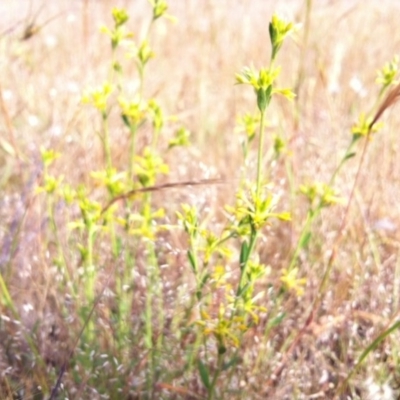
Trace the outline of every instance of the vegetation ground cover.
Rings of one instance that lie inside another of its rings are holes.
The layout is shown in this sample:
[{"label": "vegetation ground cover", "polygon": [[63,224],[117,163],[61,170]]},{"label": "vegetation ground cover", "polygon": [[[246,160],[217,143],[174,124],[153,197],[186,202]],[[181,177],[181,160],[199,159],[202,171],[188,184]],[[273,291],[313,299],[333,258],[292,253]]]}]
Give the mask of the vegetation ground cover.
[{"label": "vegetation ground cover", "polygon": [[0,30],[0,163],[1,217],[0,246],[0,396],[9,399],[319,399],[395,399],[398,395],[400,278],[397,195],[399,187],[398,136],[398,40],[395,35],[397,3],[388,1],[380,9],[375,2],[267,2],[190,1],[90,2],[59,2],[43,6],[36,2],[9,2]]}]

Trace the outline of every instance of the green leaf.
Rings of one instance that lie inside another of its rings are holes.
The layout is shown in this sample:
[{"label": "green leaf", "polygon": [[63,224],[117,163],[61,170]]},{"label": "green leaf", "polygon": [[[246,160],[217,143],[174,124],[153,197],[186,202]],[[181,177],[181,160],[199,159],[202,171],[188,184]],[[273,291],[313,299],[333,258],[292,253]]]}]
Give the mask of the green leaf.
[{"label": "green leaf", "polygon": [[114,252],[113,250],[113,254],[116,258],[117,257],[121,254],[123,245],[123,241],[121,237],[119,236],[116,237]]},{"label": "green leaf", "polygon": [[113,70],[119,73],[123,72],[122,71],[122,66],[119,62],[115,62],[113,65]]},{"label": "green leaf", "polygon": [[311,237],[312,236],[310,232],[308,232],[302,239],[300,243],[300,248],[306,248],[308,245],[310,241]]},{"label": "green leaf", "polygon": [[201,282],[200,288],[203,288],[207,282],[211,275],[208,273],[207,273],[202,277]]},{"label": "green leaf", "polygon": [[121,117],[125,125],[126,125],[130,130],[131,126],[128,116],[124,114],[122,114]]},{"label": "green leaf", "polygon": [[268,106],[270,102],[272,97],[273,89],[272,85],[273,84],[269,85],[267,89],[265,91],[266,99],[267,103],[267,107]]},{"label": "green leaf", "polygon": [[277,33],[275,27],[272,23],[271,21],[269,24],[269,34],[272,47],[274,47],[275,41],[276,43]]},{"label": "green leaf", "polygon": [[264,113],[265,110],[268,102],[266,92],[263,88],[261,88],[257,90],[257,104],[259,109],[261,113]]},{"label": "green leaf", "polygon": [[268,324],[268,328],[273,328],[280,325],[286,316],[286,313],[280,313],[277,317],[273,318]]},{"label": "green leaf", "polygon": [[198,367],[200,375],[202,382],[206,388],[208,390],[209,390],[211,386],[208,369],[205,364],[204,365],[200,359],[198,362]]},{"label": "green leaf", "polygon": [[175,137],[169,141],[168,148],[169,149],[176,146],[185,146],[189,144],[189,142],[190,132],[186,129],[182,127],[175,133]]},{"label": "green leaf", "polygon": [[242,244],[240,255],[240,263],[241,269],[243,265],[244,265],[248,258],[249,252],[249,247],[247,242],[245,240]]},{"label": "green leaf", "polygon": [[226,353],[227,349],[223,344],[220,344],[218,347],[218,354],[222,355]]},{"label": "green leaf", "polygon": [[236,355],[237,356],[233,356],[231,360],[228,362],[223,364],[222,370],[225,371],[232,367],[237,365],[241,360],[241,358],[240,357]]},{"label": "green leaf", "polygon": [[356,152],[353,152],[346,154],[344,158],[344,160],[347,160],[354,157],[356,154]]},{"label": "green leaf", "polygon": [[237,293],[237,296],[240,297],[242,297],[245,293],[246,295],[247,290],[252,288],[251,282],[247,282],[245,285],[244,284]]},{"label": "green leaf", "polygon": [[343,391],[343,389],[348,383],[354,374],[365,360],[369,354],[375,350],[384,340],[396,330],[400,329],[400,321],[396,321],[392,326],[382,332],[372,341],[362,353],[357,361],[355,365],[348,374],[346,378],[343,382],[339,389],[339,393]]},{"label": "green leaf", "polygon": [[196,273],[197,271],[197,264],[196,259],[192,251],[190,250],[188,250],[187,253],[188,259],[193,271]]}]

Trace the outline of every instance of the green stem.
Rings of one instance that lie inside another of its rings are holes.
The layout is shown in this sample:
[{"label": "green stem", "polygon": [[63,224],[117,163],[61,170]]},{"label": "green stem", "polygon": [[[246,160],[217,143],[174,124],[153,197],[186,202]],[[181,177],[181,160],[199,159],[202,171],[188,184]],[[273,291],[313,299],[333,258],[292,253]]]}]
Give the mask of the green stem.
[{"label": "green stem", "polygon": [[333,185],[337,175],[342,168],[345,163],[349,158],[351,156],[353,145],[355,144],[355,140],[353,139],[352,139],[343,157],[333,173],[330,180],[328,185],[331,186]]},{"label": "green stem", "polygon": [[87,284],[86,288],[87,300],[90,302],[94,299],[94,275],[93,254],[94,232],[93,224],[91,222],[88,228],[87,250],[86,271]]},{"label": "green stem", "polygon": [[218,353],[217,367],[212,380],[210,387],[208,391],[208,395],[207,400],[213,400],[214,398],[215,390],[218,379],[223,367],[223,363],[224,355],[219,352]]},{"label": "green stem", "polygon": [[[257,167],[256,195],[255,199],[255,203],[256,213],[259,206],[262,181],[263,150],[264,144],[264,138],[265,116],[265,112],[260,112],[259,144],[258,150]],[[237,298],[242,293],[244,281],[246,275],[246,271],[249,259],[254,250],[256,244],[258,233],[257,229],[252,225],[251,230],[249,244],[249,248],[246,259],[242,263],[240,266],[241,271],[240,276],[239,285],[237,291]]]},{"label": "green stem", "polygon": [[6,307],[10,308],[14,316],[18,315],[17,310],[13,302],[6,283],[0,271],[0,287],[2,295],[0,298],[0,304],[4,304]]},{"label": "green stem", "polygon": [[320,214],[319,213],[318,207],[315,213],[311,208],[308,212],[306,221],[301,233],[298,241],[293,255],[290,263],[288,269],[289,273],[294,268],[297,262],[297,259],[300,253],[304,246],[304,242],[306,239],[307,235],[309,235],[312,223],[314,220],[316,215]]},{"label": "green stem", "polygon": [[257,207],[260,194],[261,187],[262,181],[262,173],[261,171],[263,163],[263,156],[264,138],[265,116],[265,112],[261,112],[260,118],[259,139],[258,155],[257,164],[257,174],[256,195],[256,202],[255,206]]},{"label": "green stem", "polygon": [[[291,271],[296,265],[299,254],[303,247],[305,239],[310,233],[312,224],[315,220],[320,214],[322,210],[323,206],[323,199],[321,198],[318,203],[314,209],[310,208],[308,212],[307,217],[305,224],[303,228],[295,250],[288,268],[288,271]],[[333,186],[336,177],[351,154],[352,149],[355,142],[352,140],[340,162],[333,173],[329,181],[329,186]]]},{"label": "green stem", "polygon": [[135,142],[136,138],[137,126],[135,125],[130,128],[130,137],[129,158],[129,173],[128,178],[133,180],[134,176],[134,159],[136,151],[136,144]]},{"label": "green stem", "polygon": [[87,235],[87,255],[85,267],[85,287],[86,303],[83,307],[82,312],[83,310],[82,318],[85,322],[86,326],[84,338],[89,344],[94,337],[93,334],[94,330],[93,321],[89,320],[90,318],[90,312],[88,311],[92,305],[95,299],[95,268],[93,262],[93,250],[94,246],[95,226],[92,221],[88,223],[87,230],[88,230]]},{"label": "green stem", "polygon": [[139,75],[139,96],[140,102],[143,98],[144,86],[144,66],[140,65],[139,65],[138,69]]},{"label": "green stem", "polygon": [[103,145],[105,156],[106,167],[109,169],[113,168],[112,167],[111,149],[110,142],[109,132],[108,121],[108,117],[106,113],[104,112],[102,116],[102,121],[103,127],[102,125],[103,135]]},{"label": "green stem", "polygon": [[239,298],[242,293],[245,279],[248,262],[252,253],[253,253],[256,244],[258,233],[256,229],[252,227],[252,233],[251,231],[250,237],[248,255],[240,267],[241,270],[240,275],[239,285],[236,294],[235,309],[236,307],[237,299]]},{"label": "green stem", "polygon": [[131,314],[133,291],[133,272],[136,254],[134,252],[138,245],[137,241],[132,247],[132,250],[126,248],[125,257],[124,268],[121,274],[123,276],[118,276],[116,287],[117,288],[118,302],[118,318],[116,322],[118,327],[117,338],[119,349],[122,351],[127,343],[131,340],[131,325],[129,322]]},{"label": "green stem", "polygon": [[[161,279],[158,267],[158,263],[153,241],[149,241],[147,245],[147,289],[146,298],[145,321],[145,344],[150,353],[150,370],[147,379],[147,390],[152,393],[157,371],[157,357],[163,346],[163,337],[162,333],[155,344],[153,337],[154,335],[153,324],[159,332],[162,332],[164,323],[164,315],[163,311]],[[148,229],[152,229],[151,204],[151,196],[148,192],[145,196],[142,214],[146,221]],[[153,321],[153,307],[156,311],[157,315],[157,321]]]},{"label": "green stem", "polygon": [[73,291],[74,296],[75,294],[75,288],[72,284],[72,280],[68,270],[65,256],[61,242],[57,224],[55,218],[55,207],[54,202],[49,199],[48,204],[48,214],[50,217],[50,222],[53,231],[57,249],[58,257],[57,263],[60,264],[62,263],[62,271],[63,277],[67,279],[68,284],[71,284]]}]

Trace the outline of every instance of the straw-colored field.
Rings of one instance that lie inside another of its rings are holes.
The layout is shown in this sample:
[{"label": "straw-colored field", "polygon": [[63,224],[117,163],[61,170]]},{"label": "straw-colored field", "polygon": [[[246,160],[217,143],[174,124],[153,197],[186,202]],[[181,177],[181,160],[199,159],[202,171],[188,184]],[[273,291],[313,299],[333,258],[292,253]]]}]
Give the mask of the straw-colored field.
[{"label": "straw-colored field", "polygon": [[[400,41],[398,18],[400,8],[397,1],[371,1],[169,0],[167,11],[162,7],[166,1],[2,0],[0,12],[0,399],[395,399],[399,397],[400,363],[400,151],[397,70]],[[294,100],[278,94],[281,88],[293,90]],[[271,43],[269,29],[283,36]],[[275,79],[274,68],[282,68]]]}]

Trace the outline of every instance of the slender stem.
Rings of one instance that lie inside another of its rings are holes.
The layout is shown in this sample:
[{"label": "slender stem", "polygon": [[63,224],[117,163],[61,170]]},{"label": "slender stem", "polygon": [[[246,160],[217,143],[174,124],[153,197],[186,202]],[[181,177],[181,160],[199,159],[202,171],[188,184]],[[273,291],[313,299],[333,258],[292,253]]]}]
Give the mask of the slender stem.
[{"label": "slender stem", "polygon": [[329,182],[329,186],[332,186],[335,180],[337,175],[343,166],[346,161],[348,160],[352,150],[354,143],[355,145],[355,141],[356,140],[352,139],[343,157],[333,173]]},{"label": "slender stem", "polygon": [[[248,257],[245,259],[240,267],[241,269],[240,278],[238,288],[236,294],[236,299],[235,303],[237,302],[237,300],[240,296],[243,290],[245,275],[246,277],[246,272],[249,259],[254,250],[256,244],[258,233],[253,227],[250,237],[249,248],[248,253]],[[236,308],[236,304],[235,304],[235,308]]]},{"label": "slender stem", "polygon": [[133,180],[134,176],[134,160],[136,149],[136,138],[137,126],[135,125],[130,128],[130,137],[129,158],[129,174],[128,178]]},{"label": "slender stem", "polygon": [[144,85],[144,66],[140,65],[139,65],[138,69],[139,75],[139,99],[141,100],[143,99]]},{"label": "slender stem", "polygon": [[311,226],[313,221],[314,221],[316,215],[318,215],[320,209],[317,208],[316,212],[310,209],[307,214],[307,218],[299,239],[297,242],[296,248],[291,259],[288,269],[289,272],[294,268],[298,257],[300,252],[303,247],[304,240],[305,240],[310,231]]},{"label": "slender stem", "polygon": [[207,400],[213,400],[214,398],[216,384],[218,380],[220,373],[222,369],[223,365],[224,354],[221,354],[219,351],[218,354],[217,367],[212,380],[210,387],[208,391],[208,395]]},{"label": "slender stem", "polygon": [[261,112],[260,119],[259,140],[258,154],[257,165],[257,175],[256,198],[256,202],[255,206],[257,207],[260,194],[262,179],[262,175],[261,170],[263,162],[263,156],[264,138],[265,116],[265,112]]},{"label": "slender stem", "polygon": [[344,231],[346,226],[347,221],[351,205],[352,205],[356,187],[358,183],[362,168],[364,164],[364,161],[368,145],[370,138],[370,133],[363,139],[365,140],[356,174],[347,204],[333,247],[328,263],[325,273],[318,289],[318,292],[313,305],[313,309],[315,310],[317,305],[322,301],[322,297],[325,291],[326,285],[331,272],[336,255],[336,251],[338,247]]},{"label": "slender stem", "polygon": [[[95,226],[93,221],[89,221],[87,228],[87,256],[85,268],[85,287],[86,303],[88,308],[92,304],[95,298],[95,269],[93,261],[94,260],[93,253],[94,244],[95,236]],[[94,325],[91,319],[87,324],[87,328],[84,336],[89,344],[93,339]],[[84,320],[88,318],[87,310],[85,305],[82,311],[84,312],[82,317]]]},{"label": "slender stem", "polygon": [[[256,214],[259,206],[262,181],[262,172],[263,158],[264,138],[265,116],[265,112],[260,112],[259,140],[257,164],[256,193],[254,206]],[[237,296],[241,296],[240,295],[243,289],[244,279],[246,275],[246,271],[249,259],[254,250],[256,244],[258,233],[257,229],[252,226],[250,235],[248,255],[246,259],[242,263],[240,266],[241,270],[239,283],[237,291]]]},{"label": "slender stem", "polygon": [[87,292],[88,302],[92,301],[93,297],[94,287],[94,273],[93,258],[94,230],[92,224],[91,222],[88,228],[87,251],[87,261],[86,265],[87,283]]},{"label": "slender stem", "polygon": [[[297,261],[298,256],[303,246],[304,241],[307,236],[310,232],[312,224],[315,220],[320,214],[322,210],[323,206],[323,199],[321,198],[315,208],[308,211],[307,218],[304,226],[301,233],[295,250],[290,263],[288,270],[290,271],[294,268]],[[340,162],[333,173],[329,181],[329,186],[332,186],[334,182],[337,175],[345,163],[348,159],[352,149],[355,142],[356,141],[352,140]]]},{"label": "slender stem", "polygon": [[111,169],[112,167],[111,149],[110,144],[109,130],[108,123],[108,117],[106,113],[103,113],[102,117],[103,129],[103,144],[105,156],[106,165],[108,169]]},{"label": "slender stem", "polygon": [[[53,198],[50,197],[48,203],[48,214],[50,217],[50,223],[52,227],[57,248],[58,258],[59,267],[63,267],[61,271],[63,276],[63,279],[67,279],[68,284],[72,284],[72,279],[68,269],[66,259],[61,241],[59,232],[57,224],[55,217],[55,206]],[[73,285],[71,285],[72,291],[75,296],[75,289]]]}]

